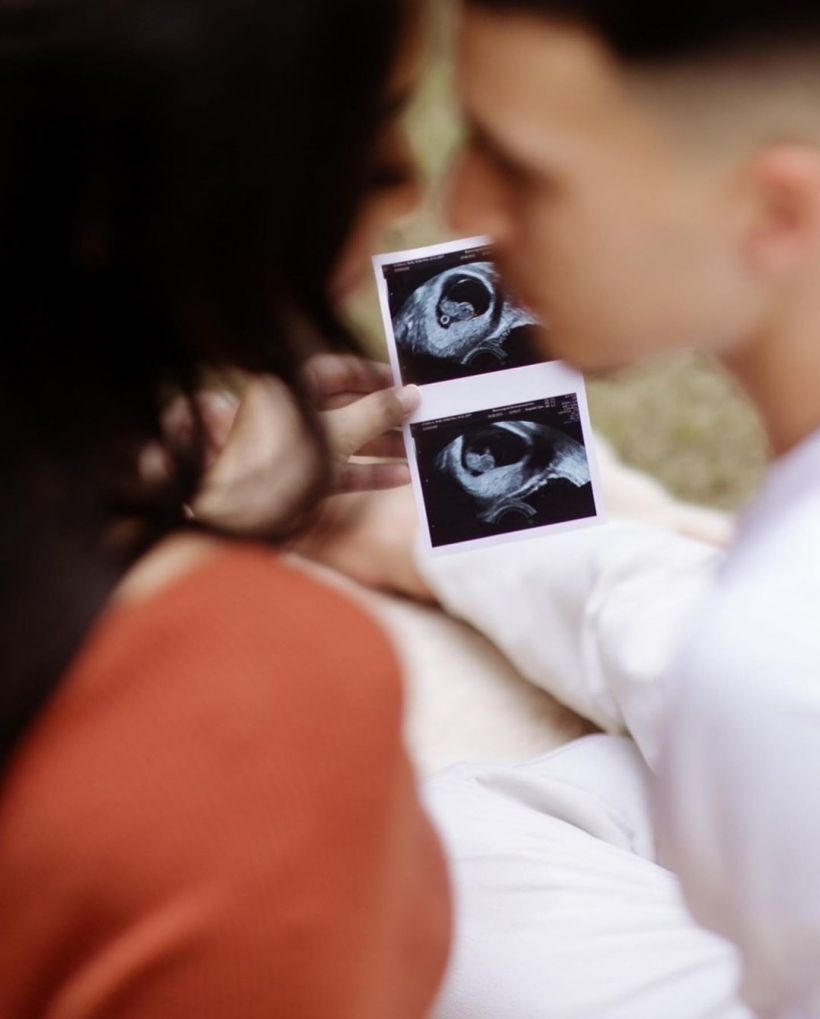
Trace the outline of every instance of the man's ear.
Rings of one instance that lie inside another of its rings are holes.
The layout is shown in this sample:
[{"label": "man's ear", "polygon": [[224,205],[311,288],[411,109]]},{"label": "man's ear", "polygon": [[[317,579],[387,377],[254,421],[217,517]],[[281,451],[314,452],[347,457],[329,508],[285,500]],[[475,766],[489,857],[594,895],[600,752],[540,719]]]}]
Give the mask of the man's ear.
[{"label": "man's ear", "polygon": [[809,144],[780,144],[768,146],[759,152],[749,161],[745,175],[752,212],[747,221],[743,240],[749,263],[754,272],[773,280],[789,274],[820,257],[820,148]]}]

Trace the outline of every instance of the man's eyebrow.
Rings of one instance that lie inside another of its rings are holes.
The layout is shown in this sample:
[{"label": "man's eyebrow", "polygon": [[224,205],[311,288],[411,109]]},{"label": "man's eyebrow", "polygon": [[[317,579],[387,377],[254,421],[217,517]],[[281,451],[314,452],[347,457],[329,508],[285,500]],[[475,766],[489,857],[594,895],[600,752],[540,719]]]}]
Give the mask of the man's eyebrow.
[{"label": "man's eyebrow", "polygon": [[524,178],[531,173],[530,169],[513,155],[506,151],[486,128],[471,116],[466,123],[467,135],[473,146],[490,158],[497,167],[510,176],[517,178]]}]

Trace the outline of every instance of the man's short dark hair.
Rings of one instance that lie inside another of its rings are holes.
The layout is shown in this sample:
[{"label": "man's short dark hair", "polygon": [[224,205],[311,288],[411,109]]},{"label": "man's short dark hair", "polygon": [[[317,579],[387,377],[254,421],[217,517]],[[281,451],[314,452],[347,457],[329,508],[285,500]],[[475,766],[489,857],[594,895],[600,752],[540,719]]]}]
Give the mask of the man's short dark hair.
[{"label": "man's short dark hair", "polygon": [[816,0],[771,0],[764,2],[753,0],[694,0],[678,5],[661,4],[654,0],[467,0],[471,4],[500,12],[531,14],[562,20],[585,28],[601,38],[618,57],[629,63],[653,63],[714,57],[724,53],[754,52],[763,55],[775,48],[779,51],[820,43],[820,3]]}]

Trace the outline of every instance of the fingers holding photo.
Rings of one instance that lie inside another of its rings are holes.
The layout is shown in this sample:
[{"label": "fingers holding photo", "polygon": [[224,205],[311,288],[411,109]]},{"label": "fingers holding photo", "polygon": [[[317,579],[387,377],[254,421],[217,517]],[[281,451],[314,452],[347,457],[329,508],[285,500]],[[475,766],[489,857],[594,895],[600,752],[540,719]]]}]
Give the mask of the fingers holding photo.
[{"label": "fingers holding photo", "polygon": [[319,410],[329,410],[348,405],[361,397],[393,386],[393,374],[388,364],[352,354],[320,353],[309,359],[304,368],[303,377],[308,392]]},{"label": "fingers holding photo", "polygon": [[[309,439],[300,425],[293,400],[277,379],[265,375],[236,380],[242,395],[224,389],[204,390],[195,396],[195,406],[181,396],[168,407],[163,418],[165,432],[181,445],[194,438],[196,413],[200,418],[204,436],[205,470],[200,490],[192,505],[196,518],[227,529],[250,533],[264,533],[275,526],[285,505],[290,505],[309,480],[316,466]],[[415,386],[394,390],[389,366],[353,355],[323,354],[313,357],[305,367],[305,382],[326,434],[334,493],[376,491],[406,485],[410,480],[400,426],[417,405],[420,396]],[[170,468],[163,460],[158,469],[144,458],[155,475],[165,476]]]},{"label": "fingers holding photo", "polygon": [[[311,358],[304,369],[305,385],[318,410],[322,412],[330,446],[339,464],[336,488],[343,493],[398,487],[409,483],[409,471],[403,463],[375,463],[371,460],[404,461],[406,456],[400,425],[418,407],[419,393],[416,387],[393,388],[393,376],[389,365],[352,354],[321,353]],[[366,458],[366,462],[359,462],[357,458]]]},{"label": "fingers holding photo", "polygon": [[414,385],[395,389],[382,389],[364,396],[346,406],[325,412],[323,418],[331,447],[338,456],[346,458],[359,454],[364,455],[365,447],[379,442],[400,426],[419,404],[420,392]]},{"label": "fingers holding photo", "polygon": [[342,466],[337,477],[336,489],[339,494],[352,493],[373,492],[405,487],[410,484],[410,472],[406,463],[394,462],[349,462]]},{"label": "fingers holding photo", "polygon": [[[404,443],[398,428],[417,407],[420,397],[418,388],[411,386],[398,389],[383,389],[369,394],[343,407],[325,412],[323,416],[330,444],[340,463],[337,486],[342,491],[376,490],[401,486],[409,483],[409,472],[406,464],[395,462],[405,459]],[[375,458],[392,461],[387,463],[357,462],[356,457]]]}]

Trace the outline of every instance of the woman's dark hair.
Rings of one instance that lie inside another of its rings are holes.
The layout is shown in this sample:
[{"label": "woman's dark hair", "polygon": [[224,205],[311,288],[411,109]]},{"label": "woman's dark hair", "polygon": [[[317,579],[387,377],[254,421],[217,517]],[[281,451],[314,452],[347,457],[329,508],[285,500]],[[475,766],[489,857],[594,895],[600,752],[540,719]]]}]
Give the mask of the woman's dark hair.
[{"label": "woman's dark hair", "polygon": [[524,13],[559,19],[583,26],[601,38],[626,63],[657,63],[704,58],[748,51],[770,52],[773,47],[805,47],[820,42],[820,5],[810,0],[760,0],[694,0],[671,7],[652,0],[467,0],[471,4],[501,12]]},{"label": "woman's dark hair", "polygon": [[[0,6],[0,281],[3,334],[0,385],[0,669],[0,757],[7,756],[57,683],[123,572],[143,550],[183,523],[182,507],[195,491],[201,475],[201,440],[171,449],[160,425],[162,403],[170,393],[192,394],[210,372],[230,369],[277,374],[291,389],[317,446],[323,443],[300,382],[300,364],[316,346],[343,347],[351,344],[328,302],[330,273],[363,200],[379,181],[375,141],[405,19],[407,0],[10,0]],[[175,466],[170,483],[149,492],[137,481],[137,454],[152,441],[164,444]],[[122,542],[129,520],[140,537]]]}]

